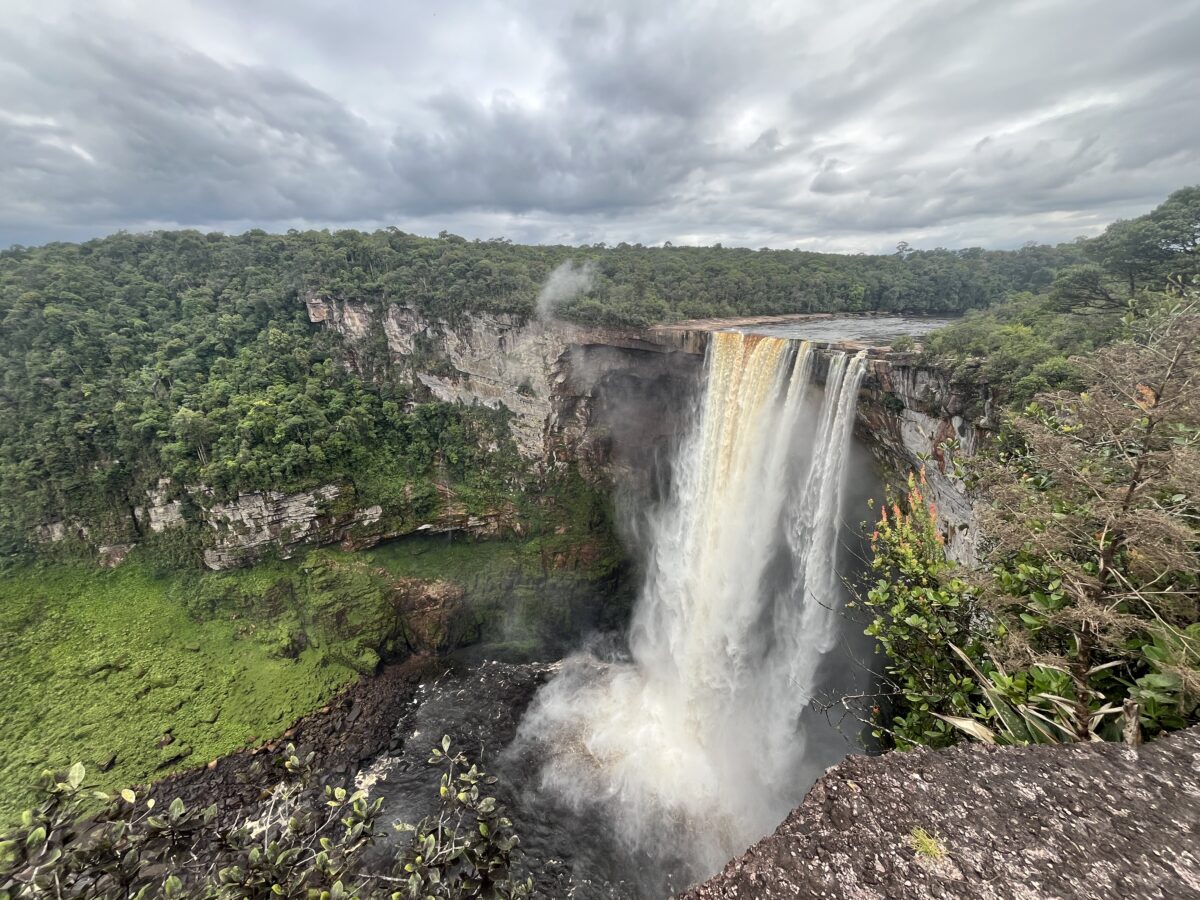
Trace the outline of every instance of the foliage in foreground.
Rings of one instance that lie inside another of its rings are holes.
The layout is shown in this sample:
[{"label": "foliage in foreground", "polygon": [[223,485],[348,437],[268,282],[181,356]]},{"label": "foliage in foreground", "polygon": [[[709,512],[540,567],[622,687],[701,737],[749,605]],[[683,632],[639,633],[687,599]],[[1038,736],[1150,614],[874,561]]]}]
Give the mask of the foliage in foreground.
[{"label": "foliage in foreground", "polygon": [[869,629],[888,659],[884,673],[893,690],[889,709],[876,714],[877,734],[898,747],[949,744],[962,732],[984,741],[1018,743],[1137,738],[1200,722],[1200,375],[1200,292],[1190,287],[1147,315],[1127,320],[1125,339],[1076,363],[1090,385],[1086,391],[1045,394],[1009,422],[1001,451],[983,462],[974,476],[987,507],[981,526],[991,542],[984,570],[966,573],[947,562],[919,482],[913,479],[903,503],[884,510],[872,539],[874,580],[864,599],[876,616]]},{"label": "foliage in foreground", "polygon": [[[114,796],[86,790],[84,765],[78,763],[63,777],[47,771],[39,784],[40,804],[24,814],[22,827],[0,837],[0,900],[35,898],[208,898],[212,900],[249,900],[253,898],[304,898],[308,900],[393,900],[528,897],[532,884],[515,880],[510,869],[518,839],[501,806],[485,790],[496,781],[452,749],[447,736],[428,761],[442,769],[439,810],[416,825],[394,825],[403,836],[390,874],[373,874],[362,869],[363,851],[378,839],[381,799],[370,802],[363,793],[326,786],[321,803],[298,802],[312,771],[313,754],[301,760],[290,745],[280,767],[289,777],[276,791],[264,820],[218,826],[216,806],[191,810],[177,797],[165,809],[127,789]],[[97,814],[85,814],[93,799],[105,804]]]}]

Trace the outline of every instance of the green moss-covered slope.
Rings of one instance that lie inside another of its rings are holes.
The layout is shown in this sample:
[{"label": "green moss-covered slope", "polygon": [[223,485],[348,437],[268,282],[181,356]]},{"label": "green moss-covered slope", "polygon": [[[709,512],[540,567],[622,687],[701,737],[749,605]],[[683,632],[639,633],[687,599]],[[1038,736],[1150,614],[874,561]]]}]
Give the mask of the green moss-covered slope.
[{"label": "green moss-covered slope", "polygon": [[[246,633],[246,623],[226,616],[198,622],[172,595],[176,579],[161,579],[133,565],[110,572],[71,567],[17,570],[0,579],[0,665],[0,728],[5,752],[0,756],[0,820],[9,816],[27,799],[23,788],[41,768],[83,760],[105,787],[142,781],[181,766],[200,764],[251,742],[279,734],[297,717],[319,706],[355,674],[351,668],[332,662],[317,648],[307,648],[291,659]],[[224,578],[249,592],[265,591],[282,572],[268,567]]]},{"label": "green moss-covered slope", "polygon": [[25,805],[28,785],[41,769],[83,761],[104,788],[142,782],[278,736],[297,718],[318,708],[355,676],[374,671],[382,659],[473,644],[492,656],[553,656],[593,627],[619,627],[630,602],[621,585],[621,558],[609,531],[588,521],[596,496],[581,489],[554,497],[573,522],[521,540],[477,542],[446,535],[406,539],[360,553],[316,549],[301,559],[225,573],[159,572],[136,555],[115,571],[70,564],[10,568],[0,573],[0,716],[0,823]]}]

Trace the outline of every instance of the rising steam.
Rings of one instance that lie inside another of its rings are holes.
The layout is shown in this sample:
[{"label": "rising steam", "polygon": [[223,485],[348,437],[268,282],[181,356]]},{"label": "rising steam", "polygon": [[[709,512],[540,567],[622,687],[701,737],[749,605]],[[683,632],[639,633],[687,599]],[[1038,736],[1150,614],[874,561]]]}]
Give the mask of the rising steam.
[{"label": "rising steam", "polygon": [[836,353],[830,364],[823,396],[810,385],[813,358],[808,343],[722,332],[712,336],[705,389],[691,432],[674,461],[673,494],[651,518],[646,578],[629,635],[630,660],[620,661],[583,653],[567,661],[559,675],[540,692],[522,725],[521,738],[543,748],[542,788],[574,807],[607,813],[613,829],[639,851],[692,849],[691,876],[705,876],[773,827],[799,800],[817,765],[797,723],[816,691],[818,666],[837,638],[837,609],[844,595],[835,563],[845,469],[864,359]]},{"label": "rising steam", "polygon": [[567,260],[552,271],[540,291],[536,301],[536,310],[538,318],[547,319],[552,318],[556,307],[591,289],[597,268],[594,261],[588,260],[578,264],[573,260]]}]

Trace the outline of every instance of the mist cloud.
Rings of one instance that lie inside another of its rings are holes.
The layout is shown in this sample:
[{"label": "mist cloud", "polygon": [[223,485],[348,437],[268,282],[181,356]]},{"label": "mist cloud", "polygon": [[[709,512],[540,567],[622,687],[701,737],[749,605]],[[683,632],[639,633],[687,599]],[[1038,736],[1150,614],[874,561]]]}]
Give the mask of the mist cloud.
[{"label": "mist cloud", "polygon": [[537,297],[536,304],[537,315],[544,319],[551,318],[557,306],[590,290],[594,280],[596,269],[595,262],[590,259],[578,264],[573,260],[568,260],[555,268],[547,278]]},{"label": "mist cloud", "polygon": [[93,236],[115,230],[183,226],[219,229],[398,226],[410,231],[574,244],[661,241],[877,251],[906,239],[915,246],[1016,246],[1027,240],[1067,240],[1155,206],[1171,191],[1200,177],[1199,0],[1137,5],[1116,0],[1015,2],[865,0],[856,5],[695,3],[485,3],[450,0],[436,11],[414,2],[333,9],[318,0],[256,3],[121,0],[89,7],[58,0],[13,0],[0,33],[0,244]]}]

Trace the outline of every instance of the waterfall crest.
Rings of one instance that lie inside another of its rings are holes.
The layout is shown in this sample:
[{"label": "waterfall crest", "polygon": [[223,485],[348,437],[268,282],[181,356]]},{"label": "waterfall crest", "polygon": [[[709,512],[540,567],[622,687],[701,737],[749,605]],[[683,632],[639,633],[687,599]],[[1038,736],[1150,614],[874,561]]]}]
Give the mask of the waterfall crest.
[{"label": "waterfall crest", "polygon": [[823,393],[812,387],[813,353],[809,343],[729,332],[711,335],[704,388],[690,432],[676,453],[671,496],[649,516],[650,543],[646,577],[629,634],[630,660],[606,663],[587,653],[574,657],[539,694],[522,726],[522,737],[537,739],[545,749],[541,786],[569,803],[604,810],[630,842],[642,846],[670,839],[696,849],[696,872],[703,875],[776,826],[808,786],[801,778],[806,744],[797,720],[814,693],[818,665],[837,640],[837,611],[844,594],[836,566],[844,474],[865,356],[833,355]]}]

